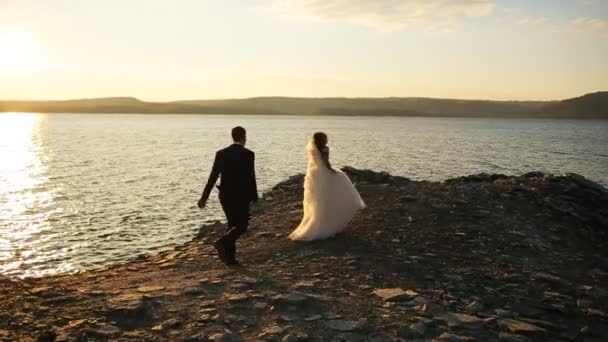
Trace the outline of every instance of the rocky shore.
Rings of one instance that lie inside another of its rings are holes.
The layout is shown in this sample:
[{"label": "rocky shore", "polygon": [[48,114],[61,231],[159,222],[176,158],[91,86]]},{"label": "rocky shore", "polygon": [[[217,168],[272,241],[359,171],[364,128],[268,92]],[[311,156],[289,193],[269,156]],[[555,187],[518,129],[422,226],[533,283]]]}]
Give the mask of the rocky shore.
[{"label": "rocky shore", "polygon": [[264,198],[239,246],[240,267],[228,268],[219,262],[211,243],[224,230],[221,224],[202,227],[198,238],[174,250],[151,256],[143,255],[130,262],[72,275],[19,280],[0,277],[0,341],[8,341],[344,341],[608,341],[608,192],[601,186],[574,174],[559,176],[531,173],[516,177],[483,174],[436,182],[415,181],[383,173],[345,168],[369,206],[350,225],[348,231],[333,239],[310,243],[294,243],[285,238],[301,219],[302,174],[276,185]]}]

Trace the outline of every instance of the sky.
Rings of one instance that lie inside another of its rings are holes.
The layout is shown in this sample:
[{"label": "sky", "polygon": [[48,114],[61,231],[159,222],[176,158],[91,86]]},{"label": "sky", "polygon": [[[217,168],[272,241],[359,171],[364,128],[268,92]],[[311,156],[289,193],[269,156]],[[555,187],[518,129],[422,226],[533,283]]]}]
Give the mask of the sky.
[{"label": "sky", "polygon": [[445,98],[543,100],[563,99],[601,90],[608,90],[608,0],[232,0],[102,0],[0,0],[0,99],[61,99],[118,96],[132,96],[149,101],[251,97],[255,96],[362,97],[416,96]]}]

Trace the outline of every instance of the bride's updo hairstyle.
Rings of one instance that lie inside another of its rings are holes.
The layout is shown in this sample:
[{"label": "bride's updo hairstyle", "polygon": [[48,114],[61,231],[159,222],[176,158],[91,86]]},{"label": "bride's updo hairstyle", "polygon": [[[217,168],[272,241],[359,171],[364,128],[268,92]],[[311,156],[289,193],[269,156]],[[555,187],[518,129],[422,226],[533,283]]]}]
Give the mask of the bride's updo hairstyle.
[{"label": "bride's updo hairstyle", "polygon": [[321,151],[326,147],[328,140],[327,136],[325,133],[321,132],[315,132],[313,136],[313,140],[316,147],[319,151]]}]

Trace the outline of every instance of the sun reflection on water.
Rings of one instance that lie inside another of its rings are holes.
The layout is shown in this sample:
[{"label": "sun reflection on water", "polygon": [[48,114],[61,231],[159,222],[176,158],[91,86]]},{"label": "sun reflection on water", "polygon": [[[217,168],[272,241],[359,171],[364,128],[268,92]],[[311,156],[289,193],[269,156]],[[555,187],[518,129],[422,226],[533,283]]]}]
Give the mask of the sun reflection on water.
[{"label": "sun reflection on water", "polygon": [[36,252],[36,241],[42,231],[48,229],[46,213],[42,208],[47,208],[53,200],[52,192],[44,187],[48,181],[46,167],[41,157],[43,153],[41,129],[46,116],[39,114],[13,113],[1,113],[0,118],[0,273],[6,273],[10,274],[12,270],[27,267],[29,257]]}]

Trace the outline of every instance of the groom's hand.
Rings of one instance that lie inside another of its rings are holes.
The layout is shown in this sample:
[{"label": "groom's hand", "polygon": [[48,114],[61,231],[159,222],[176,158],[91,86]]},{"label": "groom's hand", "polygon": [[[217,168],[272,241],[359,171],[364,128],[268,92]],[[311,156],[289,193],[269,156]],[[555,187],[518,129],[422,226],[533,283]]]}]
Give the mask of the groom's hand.
[{"label": "groom's hand", "polygon": [[207,200],[203,198],[200,198],[197,204],[200,209],[202,209],[206,207],[206,204]]}]

